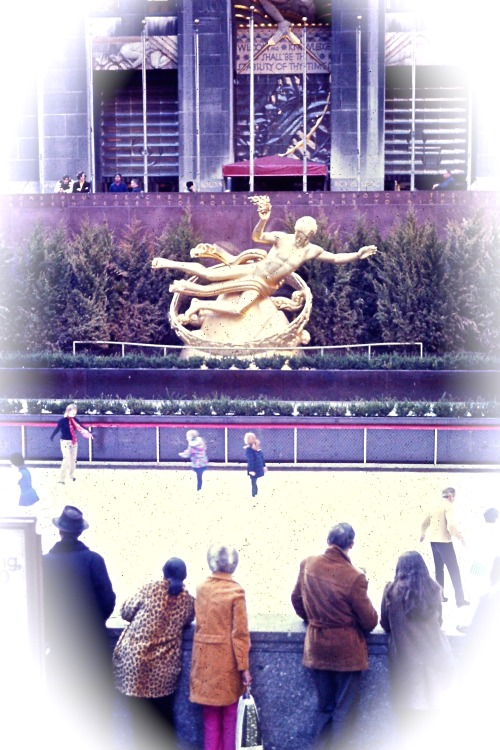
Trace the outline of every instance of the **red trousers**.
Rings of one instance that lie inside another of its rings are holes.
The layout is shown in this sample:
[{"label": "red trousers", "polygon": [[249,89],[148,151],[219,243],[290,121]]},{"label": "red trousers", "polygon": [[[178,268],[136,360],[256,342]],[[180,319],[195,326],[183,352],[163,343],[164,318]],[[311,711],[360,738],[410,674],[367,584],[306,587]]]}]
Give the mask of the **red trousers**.
[{"label": "red trousers", "polygon": [[204,750],[234,750],[235,746],[237,711],[238,701],[227,706],[203,706],[204,746]]}]

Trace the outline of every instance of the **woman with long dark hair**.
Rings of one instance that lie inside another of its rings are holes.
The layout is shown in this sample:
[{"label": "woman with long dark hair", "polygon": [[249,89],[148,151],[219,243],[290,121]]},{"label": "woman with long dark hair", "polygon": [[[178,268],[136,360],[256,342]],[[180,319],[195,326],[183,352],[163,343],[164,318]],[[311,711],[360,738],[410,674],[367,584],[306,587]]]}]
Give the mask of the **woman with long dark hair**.
[{"label": "woman with long dark hair", "polygon": [[389,635],[389,659],[393,692],[393,700],[403,734],[412,741],[422,740],[422,734],[430,730],[433,721],[437,719],[448,689],[452,683],[454,665],[451,650],[447,639],[441,629],[442,621],[442,589],[431,577],[424,560],[417,551],[408,551],[399,557],[396,568],[394,581],[386,585],[383,595],[381,613],[381,625]]}]

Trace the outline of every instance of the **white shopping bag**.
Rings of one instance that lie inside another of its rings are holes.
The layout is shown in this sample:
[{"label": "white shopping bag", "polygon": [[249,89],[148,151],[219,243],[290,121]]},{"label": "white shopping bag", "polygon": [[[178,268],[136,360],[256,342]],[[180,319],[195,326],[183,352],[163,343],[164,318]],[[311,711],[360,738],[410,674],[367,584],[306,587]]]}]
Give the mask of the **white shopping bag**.
[{"label": "white shopping bag", "polygon": [[257,708],[253,697],[250,693],[250,689],[248,687],[246,691],[239,699],[237,713],[236,740],[236,750],[264,750],[261,734]]}]

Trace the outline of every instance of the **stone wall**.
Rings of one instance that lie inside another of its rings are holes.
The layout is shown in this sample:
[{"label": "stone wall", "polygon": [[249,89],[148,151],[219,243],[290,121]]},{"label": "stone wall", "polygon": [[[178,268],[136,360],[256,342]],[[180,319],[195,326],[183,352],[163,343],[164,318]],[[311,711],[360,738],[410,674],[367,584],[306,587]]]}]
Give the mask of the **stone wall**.
[{"label": "stone wall", "polygon": [[[7,244],[15,245],[28,237],[37,223],[51,229],[63,224],[76,233],[84,220],[94,223],[106,222],[119,233],[123,233],[133,220],[140,220],[155,234],[160,234],[169,223],[178,223],[184,210],[190,211],[194,228],[204,242],[215,242],[230,251],[237,252],[252,246],[251,234],[257,218],[256,208],[248,202],[248,193],[183,193],[116,194],[25,194],[4,196],[0,213],[0,234]],[[324,218],[333,230],[338,229],[343,237],[350,233],[359,217],[364,217],[367,223],[376,225],[383,237],[398,220],[405,217],[410,209],[414,210],[419,222],[432,222],[442,234],[448,222],[471,218],[479,211],[492,218],[500,216],[500,192],[442,192],[422,191],[418,192],[318,192],[307,193],[279,192],[270,194],[273,210],[268,229],[285,230],[287,216],[311,215],[317,218]]]},{"label": "stone wall", "polygon": [[[250,667],[253,681],[252,690],[259,712],[265,750],[307,750],[311,747],[316,706],[315,690],[309,670],[302,666],[302,658],[305,627],[299,620],[286,618],[262,624],[251,632],[252,647],[250,657]],[[392,708],[387,652],[387,636],[379,630],[368,636],[369,658],[369,670],[363,674],[361,708],[357,726],[359,747],[392,750],[395,746],[395,723]],[[202,726],[201,707],[189,702],[189,674],[194,626],[186,631],[183,650],[183,666],[175,703],[175,719],[178,735],[184,750],[202,747]],[[450,643],[457,658],[461,652],[462,636],[450,636]],[[111,630],[110,635],[115,643],[121,630]],[[124,724],[128,720],[124,714]]]},{"label": "stone wall", "polygon": [[[500,380],[498,370],[471,371],[461,370],[240,370],[235,374],[234,370],[223,369],[57,368],[0,368],[0,398],[57,399],[63,394],[79,399],[108,397],[127,398],[132,394],[138,399],[211,399],[222,396],[233,399],[260,399],[264,393],[268,400],[303,401],[350,401],[358,399],[372,400],[457,401],[500,401]],[[163,349],[158,349],[156,354],[161,355]],[[135,351],[129,346],[127,353]]]}]

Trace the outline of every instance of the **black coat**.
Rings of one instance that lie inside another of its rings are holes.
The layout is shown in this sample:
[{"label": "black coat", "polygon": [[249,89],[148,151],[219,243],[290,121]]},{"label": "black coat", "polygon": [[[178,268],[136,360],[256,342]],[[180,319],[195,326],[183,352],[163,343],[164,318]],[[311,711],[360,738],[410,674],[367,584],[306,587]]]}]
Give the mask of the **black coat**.
[{"label": "black coat", "polygon": [[112,704],[112,685],[111,650],[105,625],[114,608],[115,596],[103,558],[75,538],[67,538],[57,543],[42,559],[46,646],[46,681],[49,698],[69,723],[84,722],[80,731],[88,734],[87,747],[110,747],[112,742],[103,740],[111,726]]},{"label": "black coat", "polygon": [[72,193],[76,193],[74,192],[89,193],[91,190],[91,183],[87,181],[84,181],[83,185],[80,185],[80,183],[77,179],[77,181],[73,183]]},{"label": "black coat", "polygon": [[42,561],[45,623],[45,635],[53,664],[60,663],[67,671],[71,663],[80,669],[93,668],[91,663],[98,663],[108,651],[105,623],[113,611],[116,599],[104,560],[100,555],[92,551],[77,539],[67,538],[59,542],[44,556]]},{"label": "black coat", "polygon": [[247,464],[247,473],[254,472],[256,478],[262,477],[264,474],[264,468],[266,465],[265,461],[264,456],[261,450],[256,450],[249,446],[245,447],[245,453]]}]

